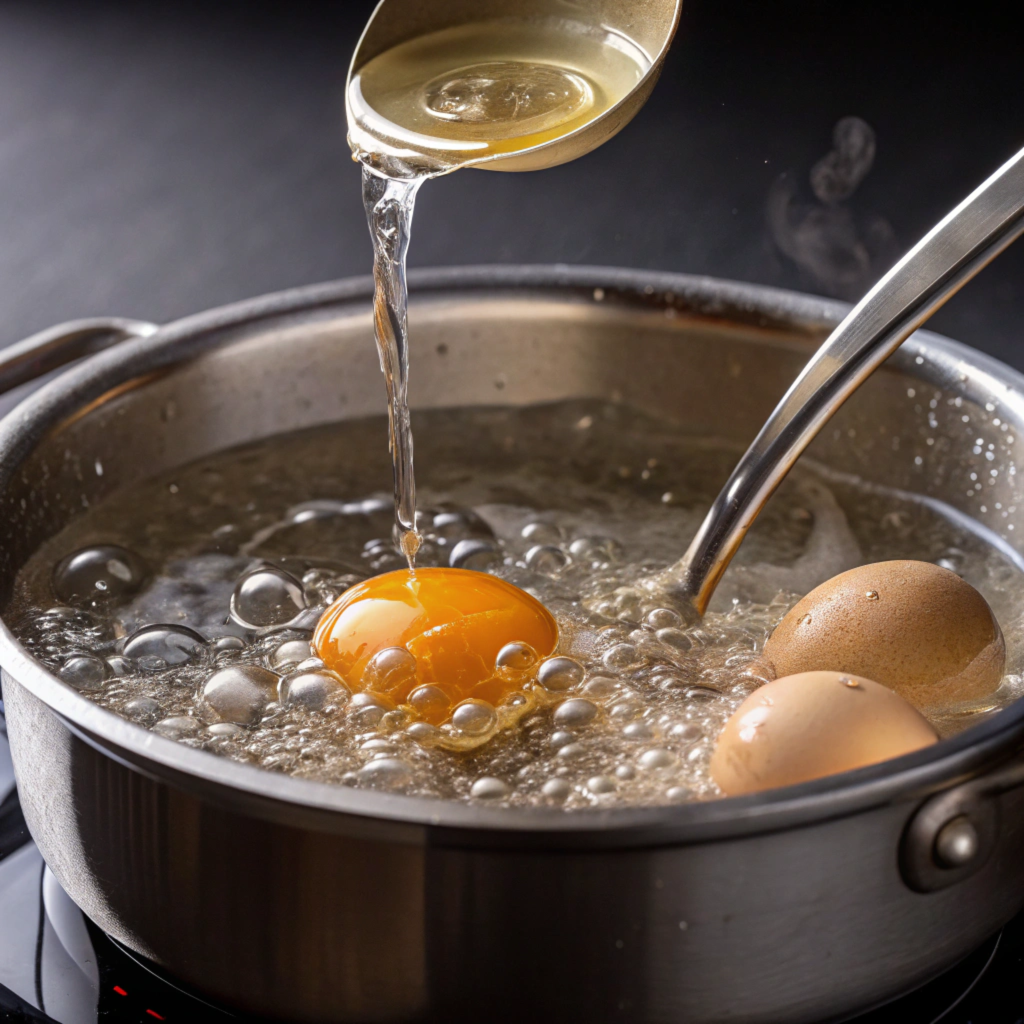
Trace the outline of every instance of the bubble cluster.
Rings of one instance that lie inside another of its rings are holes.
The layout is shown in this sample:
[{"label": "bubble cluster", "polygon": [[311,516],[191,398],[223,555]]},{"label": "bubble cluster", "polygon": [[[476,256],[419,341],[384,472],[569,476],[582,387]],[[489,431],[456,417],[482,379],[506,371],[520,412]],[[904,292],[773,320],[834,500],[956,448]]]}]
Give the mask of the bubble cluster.
[{"label": "bubble cluster", "polygon": [[[596,404],[569,403],[520,414],[491,410],[444,413],[417,430],[417,444],[437,476],[417,516],[421,565],[469,569],[502,577],[540,599],[558,621],[560,647],[544,657],[520,636],[495,649],[493,692],[457,693],[417,675],[417,656],[404,646],[377,650],[358,683],[328,669],[310,644],[322,610],[369,576],[405,566],[388,501],[376,496],[388,487],[390,468],[379,446],[380,421],[369,420],[270,441],[182,468],[164,476],[88,512],[37,554],[20,574],[9,619],[26,648],[75,691],[157,736],[265,769],[339,785],[487,805],[578,809],[685,802],[718,796],[707,767],[718,735],[729,716],[766,677],[759,659],[766,637],[800,595],[771,585],[773,578],[811,580],[831,564],[813,560],[841,528],[841,545],[859,544],[863,561],[895,556],[950,562],[989,598],[1006,632],[1011,674],[1024,662],[1021,573],[978,540],[924,507],[835,484],[826,501],[796,473],[760,517],[703,621],[694,622],[649,580],[682,550],[735,454],[685,442],[666,425]],[[986,707],[940,709],[933,718],[940,731],[952,732],[1014,699],[1022,685],[1013,673]],[[360,470],[360,452],[378,453],[381,461]]]}]

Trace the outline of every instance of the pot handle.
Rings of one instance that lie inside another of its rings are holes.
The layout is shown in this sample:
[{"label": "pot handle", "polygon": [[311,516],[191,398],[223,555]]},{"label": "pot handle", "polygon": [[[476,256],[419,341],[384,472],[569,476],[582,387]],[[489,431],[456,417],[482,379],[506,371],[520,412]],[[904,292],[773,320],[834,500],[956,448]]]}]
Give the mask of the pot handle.
[{"label": "pot handle", "polygon": [[4,393],[80,358],[98,352],[129,339],[149,337],[158,329],[158,325],[143,321],[113,317],[104,317],[69,321],[51,327],[0,351],[0,393]]},{"label": "pot handle", "polygon": [[[156,324],[127,318],[103,317],[69,321],[56,325],[0,350],[0,395],[78,359],[113,346],[125,340],[148,337],[159,328]],[[0,693],[0,738],[6,737],[3,699]]]},{"label": "pot handle", "polygon": [[923,803],[910,820],[902,836],[899,859],[902,878],[912,890],[923,893],[943,889],[972,875],[985,864],[996,845],[999,832],[999,808],[995,797],[1024,786],[1024,759],[1019,756],[1003,763],[992,770],[933,796]]}]

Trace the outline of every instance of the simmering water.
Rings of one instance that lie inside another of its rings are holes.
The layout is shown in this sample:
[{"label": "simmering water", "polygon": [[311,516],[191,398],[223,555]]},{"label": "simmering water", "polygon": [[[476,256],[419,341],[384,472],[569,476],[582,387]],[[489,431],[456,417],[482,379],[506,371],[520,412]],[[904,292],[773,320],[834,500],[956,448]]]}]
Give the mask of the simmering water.
[{"label": "simmering water", "polygon": [[416,195],[426,178],[498,156],[519,152],[575,132],[607,111],[629,93],[650,67],[649,57],[634,41],[600,26],[562,19],[509,17],[448,28],[406,41],[369,60],[352,78],[348,92],[349,140],[355,157],[363,164],[363,198],[374,248],[375,334],[389,398],[389,442],[393,460],[396,525],[411,569],[420,541],[415,529],[416,496],[408,402],[407,294],[405,262]]},{"label": "simmering water", "polygon": [[562,641],[555,657],[524,673],[507,704],[467,721],[436,727],[418,709],[349,690],[310,655],[310,633],[324,607],[355,582],[407,562],[394,533],[387,457],[379,440],[384,420],[371,418],[289,435],[211,457],[108,496],[40,550],[20,573],[8,620],[31,653],[98,704],[164,736],[240,761],[306,778],[436,797],[514,805],[602,806],[669,803],[716,796],[706,768],[718,731],[745,696],[763,681],[757,658],[769,631],[801,594],[853,564],[897,557],[938,561],[963,575],[988,598],[1007,636],[1008,675],[993,699],[928,712],[941,734],[950,734],[998,710],[1022,690],[1024,589],[1021,571],[981,539],[925,506],[799,465],[757,521],[701,624],[687,627],[639,583],[673,562],[739,455],[736,450],[688,438],[678,428],[616,404],[565,402],[543,407],[438,411],[416,415],[421,460],[420,563],[452,565],[488,570],[536,594],[557,618]]}]

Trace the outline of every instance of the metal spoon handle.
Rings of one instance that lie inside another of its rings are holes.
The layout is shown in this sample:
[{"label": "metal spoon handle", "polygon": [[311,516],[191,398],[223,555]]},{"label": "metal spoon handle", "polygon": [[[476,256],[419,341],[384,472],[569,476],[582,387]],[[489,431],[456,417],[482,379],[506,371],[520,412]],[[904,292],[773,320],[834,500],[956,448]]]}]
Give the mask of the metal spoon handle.
[{"label": "metal spoon handle", "polygon": [[787,392],[740,461],[719,494],[681,561],[670,572],[668,588],[703,615],[714,591],[743,538],[772,493],[819,430],[858,387],[921,324],[1024,231],[1024,153],[1023,149],[949,213],[869,291],[820,347]]}]

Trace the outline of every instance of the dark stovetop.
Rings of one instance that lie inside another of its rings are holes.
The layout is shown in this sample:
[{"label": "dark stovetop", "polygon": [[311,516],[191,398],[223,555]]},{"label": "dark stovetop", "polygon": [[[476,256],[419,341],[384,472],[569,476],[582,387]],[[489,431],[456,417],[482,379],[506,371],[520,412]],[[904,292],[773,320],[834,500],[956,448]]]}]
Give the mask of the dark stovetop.
[{"label": "dark stovetop", "polygon": [[[78,910],[47,870],[25,827],[18,807],[5,737],[0,733],[0,899],[0,1023],[55,1022],[59,1024],[144,1024],[162,1021],[201,1024],[242,1020],[227,1010],[210,1005],[157,974],[101,932]],[[1024,957],[1024,913],[953,968],[923,988],[848,1024],[1020,1024],[1024,1019],[1024,992],[1019,984]]]}]

